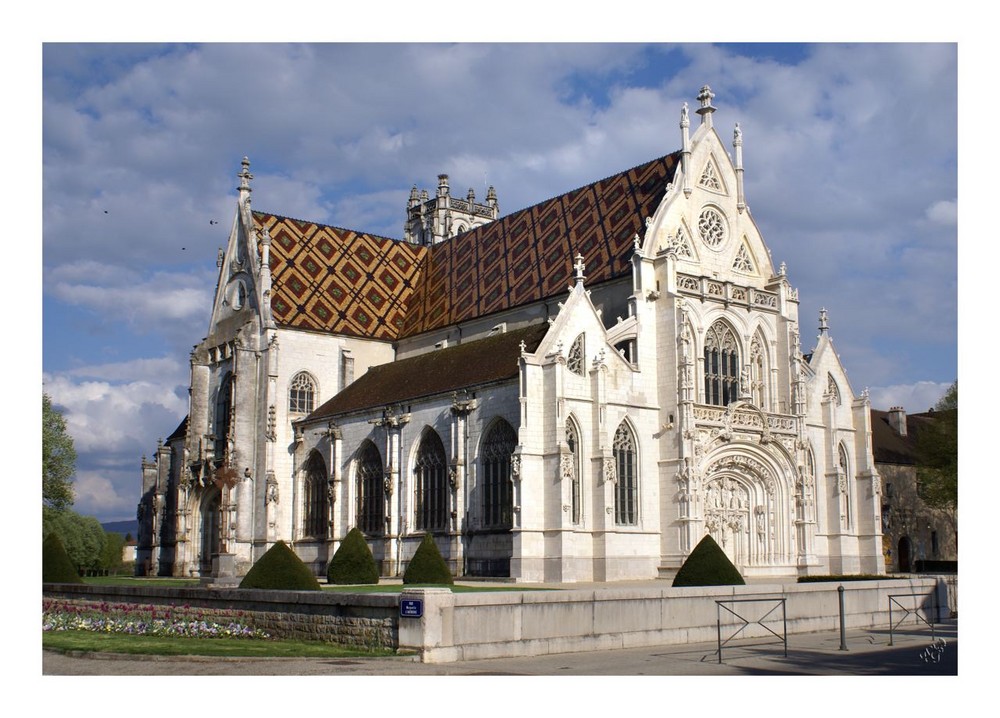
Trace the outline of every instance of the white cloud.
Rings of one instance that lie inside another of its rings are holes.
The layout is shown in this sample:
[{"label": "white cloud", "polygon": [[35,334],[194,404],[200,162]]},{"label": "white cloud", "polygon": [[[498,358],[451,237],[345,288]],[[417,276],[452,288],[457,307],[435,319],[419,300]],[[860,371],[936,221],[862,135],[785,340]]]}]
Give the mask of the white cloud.
[{"label": "white cloud", "polygon": [[945,225],[957,225],[958,213],[957,201],[953,200],[951,201],[940,201],[936,202],[927,209],[926,214],[927,218],[935,223]]},{"label": "white cloud", "polygon": [[214,292],[214,278],[209,281],[208,272],[175,272],[165,271],[143,272],[90,261],[57,265],[46,274],[44,286],[47,294],[69,305],[85,307],[101,314],[107,323],[124,321],[134,329],[145,332],[173,323],[196,326],[208,320]]},{"label": "white cloud", "polygon": [[873,408],[884,410],[898,406],[903,407],[909,413],[918,413],[925,412],[936,404],[944,395],[951,386],[951,382],[920,381],[913,384],[904,384],[870,388],[871,403]]}]

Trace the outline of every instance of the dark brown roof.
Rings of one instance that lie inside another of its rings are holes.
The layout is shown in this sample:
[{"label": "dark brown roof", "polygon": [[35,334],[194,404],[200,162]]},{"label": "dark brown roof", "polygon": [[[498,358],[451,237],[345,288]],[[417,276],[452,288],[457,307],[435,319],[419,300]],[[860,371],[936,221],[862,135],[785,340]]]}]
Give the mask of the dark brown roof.
[{"label": "dark brown roof", "polygon": [[323,404],[305,419],[304,423],[370,408],[395,404],[516,378],[522,341],[527,352],[535,351],[550,327],[543,323],[373,367],[337,395]]},{"label": "dark brown roof", "polygon": [[171,435],[166,438],[165,443],[169,443],[175,439],[184,438],[187,432],[188,416],[185,417]]},{"label": "dark brown roof", "polygon": [[272,313],[279,325],[379,339],[395,340],[551,297],[564,293],[577,252],[585,258],[588,283],[594,284],[629,274],[634,235],[643,232],[645,219],[653,215],[675,173],[680,154],[674,152],[499,219],[429,248],[373,235],[254,211],[253,220],[259,229],[267,228],[271,237]]},{"label": "dark brown roof", "polygon": [[874,462],[879,463],[913,465],[917,464],[916,436],[922,427],[933,420],[933,414],[926,413],[906,415],[907,433],[906,437],[898,435],[889,422],[889,412],[872,409],[871,414],[873,454]]}]

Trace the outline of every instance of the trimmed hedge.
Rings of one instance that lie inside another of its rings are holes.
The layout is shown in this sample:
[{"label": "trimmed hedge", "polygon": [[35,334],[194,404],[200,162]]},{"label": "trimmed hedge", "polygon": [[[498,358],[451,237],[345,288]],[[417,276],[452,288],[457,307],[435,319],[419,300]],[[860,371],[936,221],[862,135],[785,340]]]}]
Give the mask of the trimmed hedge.
[{"label": "trimmed hedge", "polygon": [[904,577],[897,576],[866,574],[840,575],[825,575],[803,576],[798,577],[797,582],[802,583],[827,582],[858,581],[885,580],[899,580]]},{"label": "trimmed hedge", "polygon": [[676,587],[683,587],[727,585],[744,585],[745,581],[734,565],[710,535],[706,534],[694,549],[682,565],[674,579],[672,585]]},{"label": "trimmed hedge", "polygon": [[454,579],[431,534],[426,534],[408,565],[403,577],[403,584],[437,584],[454,585]]},{"label": "trimmed hedge", "polygon": [[366,584],[377,584],[379,580],[379,573],[371,551],[361,531],[356,527],[349,532],[332,558],[327,569],[327,583],[341,585]]},{"label": "trimmed hedge", "polygon": [[43,543],[43,553],[42,557],[43,569],[43,583],[84,583],[76,567],[73,563],[65,549],[62,542],[55,533],[50,533]]},{"label": "trimmed hedge", "polygon": [[310,570],[283,541],[278,541],[254,564],[238,586],[242,589],[260,589],[314,591],[321,590],[319,583]]}]

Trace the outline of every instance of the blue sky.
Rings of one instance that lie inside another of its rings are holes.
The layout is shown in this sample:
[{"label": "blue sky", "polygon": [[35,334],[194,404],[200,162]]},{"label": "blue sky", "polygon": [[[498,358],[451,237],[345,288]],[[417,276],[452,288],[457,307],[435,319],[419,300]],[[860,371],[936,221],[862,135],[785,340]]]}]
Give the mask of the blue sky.
[{"label": "blue sky", "polygon": [[743,129],[747,200],[776,262],[786,262],[791,283],[800,289],[803,349],[810,347],[821,306],[829,310],[831,333],[857,394],[869,386],[876,409],[901,404],[911,411],[926,411],[957,376],[957,47],[953,44],[758,45],[660,44],[115,44],[47,43],[42,54],[42,387],[64,411],[78,448],[77,510],[107,521],[133,517],[139,493],[139,459],[171,432],[186,413],[188,352],[206,333],[215,281],[217,249],[224,245],[235,210],[236,175],[243,155],[250,156],[256,209],[399,237],[410,186],[433,189],[438,172],[449,173],[453,189],[496,187],[504,214],[679,148],[679,109],[707,82],[716,94],[716,125],[725,138],[737,121]]}]

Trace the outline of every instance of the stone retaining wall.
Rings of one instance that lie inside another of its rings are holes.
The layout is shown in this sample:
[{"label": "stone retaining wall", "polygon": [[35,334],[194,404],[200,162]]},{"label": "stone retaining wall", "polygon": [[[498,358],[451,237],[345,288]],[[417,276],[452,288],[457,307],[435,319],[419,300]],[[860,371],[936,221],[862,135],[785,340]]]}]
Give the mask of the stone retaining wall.
[{"label": "stone retaining wall", "polygon": [[[664,582],[640,587],[616,587],[612,584],[588,589],[455,593],[446,588],[404,589],[401,594],[367,594],[191,588],[107,587],[45,584],[44,597],[87,602],[129,602],[143,605],[196,607],[211,611],[242,612],[243,620],[276,636],[318,640],[359,647],[396,649],[417,654],[424,663],[644,646],[712,642],[739,632],[740,638],[774,638],[768,631],[789,634],[838,630],[840,618],[838,586],[843,586],[847,628],[888,628],[891,604],[894,624],[903,619],[906,629],[923,628],[917,617],[943,619],[949,616],[949,592],[944,580],[933,577],[912,577],[907,579],[690,588],[673,588]],[[400,600],[419,601],[420,617],[400,616]],[[719,607],[718,601],[728,601],[729,609]]]},{"label": "stone retaining wall", "polygon": [[[774,635],[839,630],[840,621],[838,586],[844,586],[846,628],[888,628],[891,603],[894,623],[904,620],[907,629],[924,627],[913,613],[904,618],[904,609],[913,609],[926,620],[947,618],[949,614],[945,584],[931,577],[900,580],[839,582],[689,588],[657,587],[606,587],[584,590],[452,594],[448,589],[405,589],[400,598],[422,601],[423,615],[419,618],[399,617],[399,647],[417,652],[425,663],[649,646],[712,642],[738,634],[739,639],[774,639]],[[717,601],[732,601],[720,609]]]},{"label": "stone retaining wall", "polygon": [[222,615],[231,618],[237,615],[241,623],[266,631],[274,637],[322,641],[361,648],[394,650],[398,644],[398,596],[390,594],[348,594],[326,592],[191,588],[177,587],[108,587],[65,584],[47,584],[42,588],[45,599],[59,599],[77,604],[101,602],[113,603],[127,603],[160,608],[187,607],[200,610],[206,620]]}]

